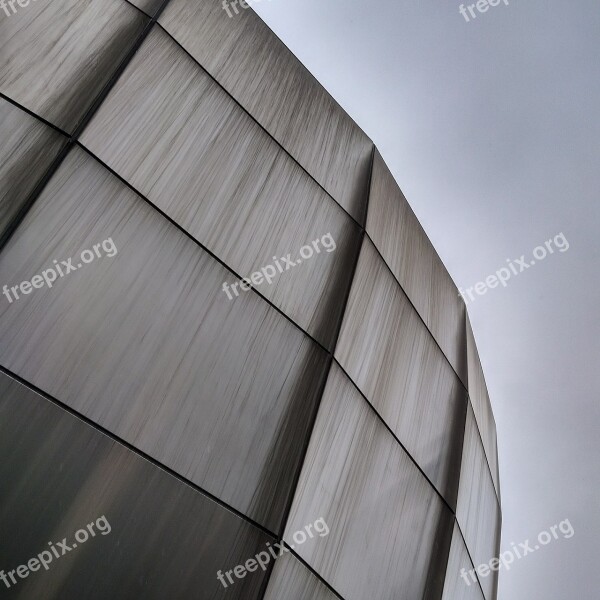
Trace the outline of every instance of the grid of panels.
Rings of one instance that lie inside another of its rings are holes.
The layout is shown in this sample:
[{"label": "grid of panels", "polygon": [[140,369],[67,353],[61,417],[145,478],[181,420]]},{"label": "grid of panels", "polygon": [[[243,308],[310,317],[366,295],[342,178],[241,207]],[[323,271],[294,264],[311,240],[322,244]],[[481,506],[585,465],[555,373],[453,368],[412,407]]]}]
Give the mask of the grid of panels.
[{"label": "grid of panels", "polygon": [[99,93],[137,40],[148,20],[141,12],[122,0],[53,0],[32,2],[7,18],[0,18],[0,92],[62,129],[72,133]]},{"label": "grid of panels", "polygon": [[[124,181],[118,179],[84,150],[72,149],[0,256],[0,281],[19,281],[111,234],[119,244],[119,256],[98,260],[95,265],[0,310],[0,333],[10,344],[0,351],[0,363],[233,508],[243,523],[251,519],[278,535],[284,530],[290,545],[292,532],[327,512],[333,535],[295,549],[309,567],[288,555],[277,560],[266,594],[302,598],[308,588],[314,597],[385,598],[394,593],[416,598],[447,598],[452,585],[446,564],[485,554],[499,541],[499,505],[495,503],[495,519],[486,519],[497,480],[495,433],[482,373],[473,374],[474,345],[456,289],[378,153],[371,159],[372,143],[249,9],[228,30],[219,5],[172,0],[93,116],[80,141]],[[92,50],[79,49],[80,37],[69,38],[71,57],[33,103],[23,86],[23,63],[0,73],[0,85],[11,84],[11,98],[68,131],[73,131],[149,20],[130,5],[123,11],[107,0],[96,4],[116,18],[110,28],[86,27]],[[336,239],[337,249],[286,280],[228,302],[220,288],[222,282],[260,267],[262,258],[292,251],[326,231]],[[101,68],[98,87],[60,86],[71,78],[88,76],[88,50],[93,53],[92,70]],[[68,27],[95,18],[89,2],[82,2]],[[39,30],[39,19],[32,13],[23,37]],[[487,600],[494,599],[496,581],[483,582]],[[55,0],[57,15],[64,15],[72,2]],[[41,37],[51,44],[65,34],[57,29]],[[133,2],[151,15],[160,3]],[[38,152],[31,160],[40,172],[45,168]],[[187,577],[197,565],[181,560]],[[233,42],[256,52],[233,52]],[[475,414],[466,405],[467,382]],[[455,541],[461,526],[467,547]],[[311,570],[336,589],[333,593]],[[334,346],[337,362],[329,369]]]},{"label": "grid of panels", "polygon": [[293,544],[293,533],[317,518],[323,517],[330,530],[328,537],[311,539],[297,548],[297,553],[347,600],[370,598],[439,598],[443,587],[444,568],[452,537],[453,514],[371,409],[342,370],[335,363],[331,368],[284,537],[289,544]]},{"label": "grid of panels", "polygon": [[[237,565],[264,548],[273,538],[215,502],[4,374],[0,372],[0,477],[11,486],[3,485],[0,497],[0,529],[3,533],[0,548],[0,565],[13,569],[48,548],[48,541],[57,542],[67,536],[68,553],[48,564],[49,578],[34,572],[2,592],[11,597],[105,600],[109,598],[212,598],[258,599],[266,576],[262,571],[225,590],[214,574],[225,565]],[[96,533],[75,548],[74,533],[102,517],[106,519],[91,529]]]},{"label": "grid of panels", "polygon": [[188,53],[266,129],[358,222],[364,223],[370,162],[373,144],[297,59],[251,10],[243,10],[233,18],[229,18],[219,2],[188,0],[171,0],[158,21]]},{"label": "grid of panels", "polygon": [[104,256],[59,280],[53,288],[36,289],[28,296],[0,306],[1,364],[277,533],[300,462],[302,447],[312,421],[325,368],[324,351],[255,294],[249,294],[230,302],[222,298],[221,283],[231,274],[81,149],[73,149],[0,256],[0,281],[19,282],[51,265],[54,257],[69,257],[110,237],[118,251],[113,257]]},{"label": "grid of panels", "polygon": [[337,360],[410,453],[452,508],[456,506],[463,432],[467,402],[466,391],[420,319],[399,285],[369,239],[364,240],[335,354]]},{"label": "grid of panels", "polygon": [[465,329],[466,308],[453,282],[381,156],[377,150],[374,157],[366,230],[381,254],[428,327],[445,355],[463,383],[467,384]]},{"label": "grid of panels", "polygon": [[335,251],[323,249],[299,267],[293,267],[278,275],[270,286],[265,281],[257,289],[327,348],[331,346],[348,288],[359,240],[359,228],[343,210],[190,58],[159,28],[154,28],[83,134],[82,143],[207,248],[238,273],[248,276],[291,252],[292,263],[297,261],[299,249],[329,233],[336,244]]}]

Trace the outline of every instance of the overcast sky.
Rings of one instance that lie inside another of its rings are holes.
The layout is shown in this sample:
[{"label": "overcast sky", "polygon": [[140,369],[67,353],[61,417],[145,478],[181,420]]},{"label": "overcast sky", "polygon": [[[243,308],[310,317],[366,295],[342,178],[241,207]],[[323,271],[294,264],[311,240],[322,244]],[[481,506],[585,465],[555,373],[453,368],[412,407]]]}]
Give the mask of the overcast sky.
[{"label": "overcast sky", "polygon": [[503,516],[503,549],[532,538],[566,518],[576,531],[572,538],[556,540],[501,572],[499,600],[597,600],[600,587],[599,547],[600,543],[600,287],[599,283],[600,163],[600,8],[598,0],[508,0],[467,22],[458,12],[460,2],[424,0],[264,0],[253,7],[375,142],[457,285],[467,289],[523,254],[529,262],[534,248],[562,232],[570,245],[566,252],[556,251],[510,280],[506,288],[491,289],[468,305],[497,423]]}]

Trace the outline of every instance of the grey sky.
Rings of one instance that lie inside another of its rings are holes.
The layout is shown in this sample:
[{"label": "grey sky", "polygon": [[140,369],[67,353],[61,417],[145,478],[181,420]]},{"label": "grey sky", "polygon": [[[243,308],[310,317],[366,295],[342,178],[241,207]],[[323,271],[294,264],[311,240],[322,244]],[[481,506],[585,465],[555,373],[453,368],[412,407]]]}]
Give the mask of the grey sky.
[{"label": "grey sky", "polygon": [[497,423],[503,512],[503,548],[535,536],[568,517],[576,532],[571,539],[560,539],[515,563],[511,571],[500,571],[500,600],[596,600],[600,586],[600,569],[597,564],[600,529],[600,320],[599,249],[600,201],[600,6],[597,0],[557,1],[509,0],[468,22],[458,13],[459,1],[353,0],[264,0],[254,8],[375,142],[458,286],[469,287],[515,259],[562,231],[570,244],[568,252],[554,254],[510,280],[506,288],[494,288],[468,305]]}]

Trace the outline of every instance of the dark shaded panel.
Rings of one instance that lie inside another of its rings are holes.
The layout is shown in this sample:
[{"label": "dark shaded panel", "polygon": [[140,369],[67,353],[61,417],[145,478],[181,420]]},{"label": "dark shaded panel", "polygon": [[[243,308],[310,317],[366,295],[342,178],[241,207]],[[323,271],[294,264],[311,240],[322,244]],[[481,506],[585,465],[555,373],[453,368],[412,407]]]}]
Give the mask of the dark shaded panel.
[{"label": "dark shaded panel", "polygon": [[[227,570],[255,555],[272,538],[233,513],[0,372],[0,477],[4,483],[0,490],[0,565],[7,573],[47,550],[48,569],[38,568],[22,579],[13,573],[17,583],[1,584],[2,597],[60,599],[194,598],[212,600],[219,598],[258,598],[264,574],[261,569],[226,589],[216,578],[218,570]],[[58,543],[65,538],[70,550],[63,555]],[[52,542],[59,555],[54,557],[48,542]],[[92,522],[92,534],[85,527]],[[87,540],[79,530],[87,530]]]},{"label": "dark shaded panel", "polygon": [[329,535],[315,537],[295,546],[295,551],[347,600],[371,598],[439,598],[442,592],[444,569],[450,546],[454,519],[452,514],[340,368],[333,363],[283,538],[290,544],[294,543],[293,534],[322,517],[329,528]]},{"label": "dark shaded panel", "polygon": [[376,151],[374,161],[366,229],[369,235],[432,333],[466,387],[467,381],[465,328],[466,309],[455,285],[378,151]]},{"label": "dark shaded panel", "polygon": [[[81,142],[238,273],[246,277],[266,266],[274,274],[271,285],[263,278],[257,289],[324,345],[330,346],[340,319],[358,247],[359,229],[337,204],[284,152],[265,133],[220,87],[159,28],[155,27],[82,136]],[[283,270],[287,264],[279,259],[289,255],[294,264],[298,258],[303,262],[280,274],[274,256]],[[327,250],[321,242],[316,253],[311,243],[327,235]],[[236,302],[237,289],[227,291],[231,301]],[[299,252],[306,245],[305,256],[312,252],[310,259],[300,257]]]},{"label": "dark shaded panel", "polygon": [[172,0],[160,17],[159,22],[247,111],[354,217],[363,223],[366,204],[368,175],[372,143],[324,89],[253,11],[249,9],[229,18],[221,2],[198,2],[194,0]]},{"label": "dark shaded panel", "polygon": [[[476,566],[485,563],[498,556],[500,543],[501,518],[499,505],[472,409],[469,405],[466,425],[456,517],[462,531],[471,556]],[[487,600],[496,600],[497,574],[485,578],[481,578],[482,587]]]},{"label": "dark shaded panel", "polygon": [[466,391],[432,337],[370,241],[367,237],[363,245],[336,350],[336,358],[452,507],[456,506],[463,434],[467,403]]},{"label": "dark shaded panel", "polygon": [[57,132],[0,97],[0,138],[3,142],[0,146],[0,239],[8,225],[23,206],[25,201],[67,140]]},{"label": "dark shaded panel", "polygon": [[496,425],[492,410],[485,380],[470,321],[467,316],[467,346],[468,368],[468,383],[469,395],[477,424],[483,443],[485,452],[498,498],[500,498],[499,471],[497,452],[497,442]]},{"label": "dark shaded panel", "polygon": [[135,6],[144,11],[147,15],[153,16],[164,2],[164,0],[128,0]]},{"label": "dark shaded panel", "polygon": [[72,132],[101,89],[105,85],[137,38],[148,20],[144,15],[122,0],[61,0],[43,1],[39,0],[19,9],[9,17],[0,19],[0,90],[9,97],[62,129]]},{"label": "dark shaded panel", "polygon": [[263,600],[338,600],[337,596],[297,559],[290,554],[286,554],[276,560],[265,595]]},{"label": "dark shaded panel", "polygon": [[110,238],[118,252],[100,250],[100,257],[57,280],[51,288],[44,286],[9,302],[2,296],[0,307],[0,363],[231,505],[275,531],[279,530],[314,414],[326,359],[324,351],[252,291],[230,303],[220,289],[230,273],[80,148],[74,148],[66,158],[0,256],[0,281],[14,283],[29,279],[61,260],[72,256],[75,267],[81,261],[80,253]]},{"label": "dark shaded panel", "polygon": [[476,575],[469,574],[474,568],[457,525],[455,523],[450,554],[446,571],[446,578],[442,600],[484,600],[480,585],[476,579]]}]

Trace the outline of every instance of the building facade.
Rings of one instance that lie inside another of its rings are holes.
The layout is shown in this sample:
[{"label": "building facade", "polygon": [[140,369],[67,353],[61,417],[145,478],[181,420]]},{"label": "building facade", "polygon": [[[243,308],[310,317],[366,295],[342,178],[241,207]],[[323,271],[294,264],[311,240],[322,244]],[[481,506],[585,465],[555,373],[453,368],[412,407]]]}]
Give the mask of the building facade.
[{"label": "building facade", "polygon": [[0,475],[0,589],[2,597],[65,599],[145,598],[330,600],[398,599],[495,600],[498,573],[470,581],[460,575],[498,555],[501,519],[495,425],[471,327],[459,293],[374,144],[250,9],[230,16],[216,0],[37,0],[0,12],[0,242],[0,368]]}]

